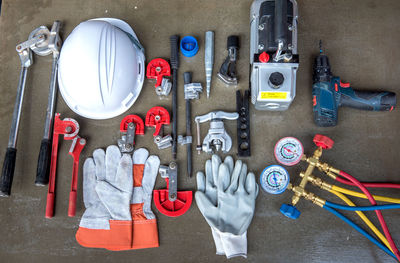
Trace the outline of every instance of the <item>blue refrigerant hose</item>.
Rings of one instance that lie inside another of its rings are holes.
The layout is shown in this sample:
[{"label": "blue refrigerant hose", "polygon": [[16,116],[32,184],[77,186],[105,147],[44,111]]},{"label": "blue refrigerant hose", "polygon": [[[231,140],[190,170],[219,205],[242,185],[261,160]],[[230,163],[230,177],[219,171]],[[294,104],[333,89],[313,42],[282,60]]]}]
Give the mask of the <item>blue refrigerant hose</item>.
[{"label": "blue refrigerant hose", "polygon": [[352,221],[331,207],[324,205],[323,208],[335,215],[341,219],[352,227],[356,230],[363,235],[372,242],[385,252],[392,257],[397,260],[394,254],[385,246],[376,239],[369,234],[364,230]]},{"label": "blue refrigerant hose", "polygon": [[384,205],[364,206],[352,206],[342,205],[326,201],[325,204],[327,206],[337,209],[345,210],[350,211],[372,211],[376,210],[395,209],[400,209],[400,204],[390,204]]}]

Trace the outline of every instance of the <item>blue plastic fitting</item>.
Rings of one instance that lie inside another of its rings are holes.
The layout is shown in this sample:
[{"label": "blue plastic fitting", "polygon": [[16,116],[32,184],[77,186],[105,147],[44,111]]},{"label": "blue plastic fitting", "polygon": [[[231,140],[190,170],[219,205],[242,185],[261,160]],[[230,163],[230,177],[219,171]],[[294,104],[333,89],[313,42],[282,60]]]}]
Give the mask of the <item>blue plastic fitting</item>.
[{"label": "blue plastic fitting", "polygon": [[297,219],[300,215],[301,213],[295,206],[287,204],[282,204],[280,208],[280,212],[287,217],[293,219]]},{"label": "blue plastic fitting", "polygon": [[197,40],[192,36],[185,36],[185,37],[181,39],[180,45],[180,49],[183,55],[187,57],[192,57],[197,54],[199,48]]}]

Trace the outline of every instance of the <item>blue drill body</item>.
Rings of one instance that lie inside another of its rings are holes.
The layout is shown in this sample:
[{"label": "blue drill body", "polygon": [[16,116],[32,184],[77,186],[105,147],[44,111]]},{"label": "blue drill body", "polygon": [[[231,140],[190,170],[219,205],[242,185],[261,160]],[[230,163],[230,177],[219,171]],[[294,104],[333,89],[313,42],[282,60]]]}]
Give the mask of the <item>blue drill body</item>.
[{"label": "blue drill body", "polygon": [[345,106],[363,110],[376,111],[389,111],[393,110],[396,104],[396,93],[384,91],[357,91],[352,89],[349,83],[342,83],[339,77],[334,77],[331,73],[328,56],[321,54],[315,59],[314,67],[312,97],[313,95],[313,106],[314,120],[317,125],[323,127],[336,126],[338,119],[338,107]]}]

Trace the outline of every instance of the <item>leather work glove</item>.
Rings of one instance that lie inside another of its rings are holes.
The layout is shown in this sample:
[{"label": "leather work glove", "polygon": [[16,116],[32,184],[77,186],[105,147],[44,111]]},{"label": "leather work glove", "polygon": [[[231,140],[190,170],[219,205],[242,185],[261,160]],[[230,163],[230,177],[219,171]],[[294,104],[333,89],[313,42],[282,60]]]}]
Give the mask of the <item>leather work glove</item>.
[{"label": "leather work glove", "polygon": [[259,189],[253,173],[247,174],[247,165],[238,159],[233,167],[233,157],[227,157],[222,164],[218,156],[213,155],[211,160],[206,161],[206,176],[201,172],[197,173],[197,180],[198,190],[195,195],[197,205],[207,222],[211,227],[218,255],[224,255],[228,258],[239,256],[247,257],[247,229],[250,224],[254,214],[255,202]]},{"label": "leather work glove", "polygon": [[149,156],[149,152],[144,148],[140,148],[133,152],[133,193],[130,207],[133,226],[132,249],[137,249],[155,247],[159,246],[157,223],[156,218],[151,209],[152,194],[160,163],[160,159],[154,155]]},{"label": "leather work glove", "polygon": [[116,145],[108,146],[105,153],[103,149],[96,149],[93,153],[93,158],[87,158],[83,167],[83,198],[86,209],[81,219],[79,228],[76,234],[76,239],[79,244],[85,247],[93,247],[117,250],[124,247],[131,246],[132,240],[132,226],[131,215],[129,205],[132,194],[133,185],[132,170],[132,161],[131,156],[127,154],[122,155]]}]

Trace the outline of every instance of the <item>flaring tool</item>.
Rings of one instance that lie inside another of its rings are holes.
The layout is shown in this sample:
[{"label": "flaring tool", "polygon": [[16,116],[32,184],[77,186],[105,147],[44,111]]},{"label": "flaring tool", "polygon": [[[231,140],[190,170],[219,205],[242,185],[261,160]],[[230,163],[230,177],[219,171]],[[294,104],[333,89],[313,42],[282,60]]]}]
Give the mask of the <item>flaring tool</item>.
[{"label": "flaring tool", "polygon": [[[215,149],[215,151],[221,151],[224,153],[228,153],[232,146],[232,139],[225,130],[223,120],[236,120],[240,115],[236,112],[229,113],[222,111],[215,111],[204,115],[196,116],[195,120],[197,127],[197,145],[196,149],[200,155],[201,150],[207,153],[213,153]],[[206,121],[210,121],[210,127],[208,133],[205,137],[201,145],[200,127],[200,123],[208,122]]]},{"label": "flaring tool", "polygon": [[56,173],[59,135],[64,135],[64,140],[73,140],[70,148],[69,153],[73,158],[72,180],[71,185],[71,189],[69,199],[68,216],[72,217],[75,216],[76,201],[77,193],[78,172],[79,166],[79,158],[80,154],[86,143],[86,140],[78,136],[79,129],[79,125],[77,121],[70,118],[66,118],[63,120],[60,119],[60,113],[55,114],[54,122],[52,144],[52,149],[50,169],[48,192],[47,197],[46,210],[45,214],[46,218],[52,218],[54,214],[55,187],[56,181]]},{"label": "flaring tool", "polygon": [[237,85],[238,83],[236,71],[236,64],[239,48],[239,37],[234,35],[232,35],[227,38],[227,45],[228,55],[225,60],[221,66],[221,67],[218,74],[217,73],[218,78],[228,85]]}]

